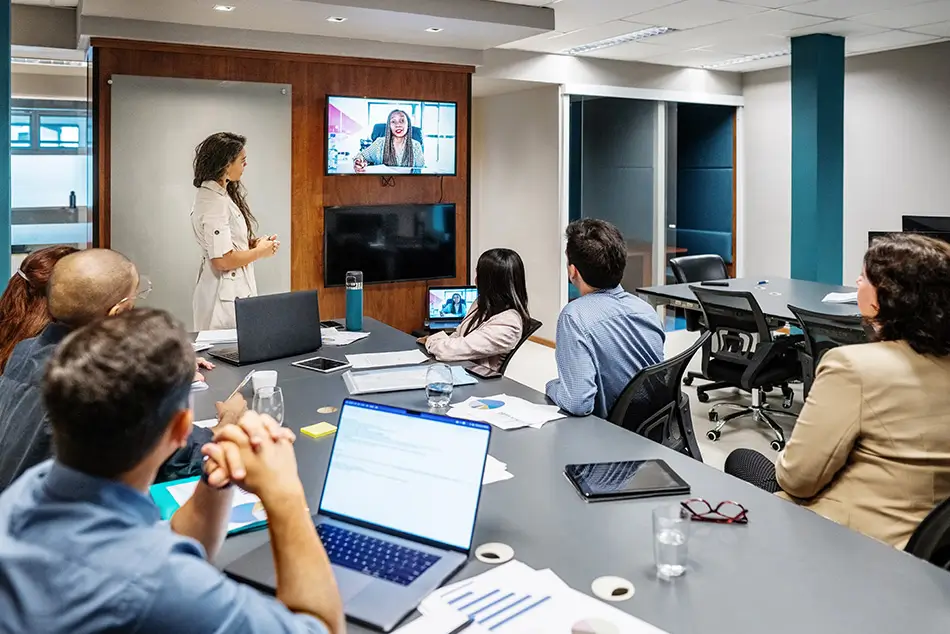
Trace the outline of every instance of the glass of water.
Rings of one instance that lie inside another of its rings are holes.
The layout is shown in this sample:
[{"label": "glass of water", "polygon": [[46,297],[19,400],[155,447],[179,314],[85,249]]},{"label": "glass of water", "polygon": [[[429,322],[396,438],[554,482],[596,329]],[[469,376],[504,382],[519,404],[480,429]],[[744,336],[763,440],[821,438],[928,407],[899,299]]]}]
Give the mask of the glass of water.
[{"label": "glass of water", "polygon": [[653,514],[654,544],[654,554],[658,577],[662,579],[668,579],[679,576],[685,573],[687,564],[690,521],[688,512],[679,505],[668,505],[654,509]]},{"label": "glass of water", "polygon": [[429,366],[426,373],[426,394],[429,407],[435,409],[441,409],[447,407],[450,401],[453,392],[454,382],[452,371],[448,365],[441,363],[436,363]]},{"label": "glass of water", "polygon": [[280,387],[261,387],[255,391],[252,401],[252,409],[256,412],[263,415],[267,415],[274,419],[281,426],[284,420],[284,398]]}]

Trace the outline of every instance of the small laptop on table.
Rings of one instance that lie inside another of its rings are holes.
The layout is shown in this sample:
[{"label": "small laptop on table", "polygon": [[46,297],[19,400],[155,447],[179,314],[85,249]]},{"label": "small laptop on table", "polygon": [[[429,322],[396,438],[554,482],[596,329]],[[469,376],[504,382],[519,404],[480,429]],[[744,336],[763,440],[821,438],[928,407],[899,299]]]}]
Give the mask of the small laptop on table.
[{"label": "small laptop on table", "polygon": [[426,324],[430,331],[436,331],[456,329],[460,324],[477,299],[478,295],[476,286],[441,286],[437,287],[429,287],[427,294],[428,319]]},{"label": "small laptop on table", "polygon": [[317,291],[298,291],[236,299],[235,304],[237,339],[237,347],[214,347],[207,353],[211,356],[235,365],[244,365],[303,354],[318,350],[322,344]]},{"label": "small laptop on table", "polygon": [[[491,429],[489,424],[348,399],[342,406],[318,512],[313,519],[330,560],[348,619],[389,632],[469,559]],[[276,592],[276,575],[269,543],[239,558],[224,570],[229,576],[268,592]]]}]

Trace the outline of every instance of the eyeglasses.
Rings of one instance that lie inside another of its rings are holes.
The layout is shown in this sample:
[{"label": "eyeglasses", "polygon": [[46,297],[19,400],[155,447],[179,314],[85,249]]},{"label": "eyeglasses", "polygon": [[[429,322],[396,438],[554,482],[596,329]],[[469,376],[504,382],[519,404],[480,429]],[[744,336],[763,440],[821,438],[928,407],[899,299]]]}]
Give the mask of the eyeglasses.
[{"label": "eyeglasses", "polygon": [[126,303],[124,302],[144,300],[149,295],[152,290],[152,284],[150,279],[145,276],[140,276],[136,292],[132,295],[123,299],[117,303],[117,306]]},{"label": "eyeglasses", "polygon": [[690,520],[726,524],[748,524],[748,510],[739,503],[731,501],[722,501],[714,506],[704,499],[700,498],[695,498],[681,502],[681,506],[689,512]]}]

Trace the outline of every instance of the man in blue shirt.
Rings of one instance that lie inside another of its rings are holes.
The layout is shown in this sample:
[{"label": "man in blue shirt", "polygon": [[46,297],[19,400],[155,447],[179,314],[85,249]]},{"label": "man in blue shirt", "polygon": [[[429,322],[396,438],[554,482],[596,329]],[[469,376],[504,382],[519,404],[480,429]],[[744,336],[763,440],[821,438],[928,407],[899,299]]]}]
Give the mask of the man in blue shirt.
[{"label": "man in blue shirt", "polygon": [[646,302],[624,290],[620,285],[626,264],[626,245],[618,229],[609,222],[595,219],[584,219],[570,223],[566,231],[567,243],[568,279],[579,291],[580,297],[569,303],[560,313],[556,334],[556,359],[559,377],[546,385],[546,395],[562,409],[573,415],[582,416],[592,414],[605,418],[626,385],[641,369],[662,362],[665,334],[657,314]]},{"label": "man in blue shirt", "polygon": [[[43,386],[43,398],[53,434],[55,458],[30,469],[0,496],[0,633],[89,634],[105,632],[170,633],[285,633],[340,634],[345,630],[341,602],[327,557],[317,536],[297,473],[291,434],[266,417],[248,413],[237,423],[215,429],[215,442],[202,447],[208,466],[193,495],[166,524],[147,492],[164,460],[187,443],[193,420],[188,399],[196,361],[192,346],[179,324],[161,310],[135,309],[76,330],[64,339],[49,362]],[[232,504],[231,481],[259,496],[266,510],[277,573],[277,600],[230,580],[208,563],[217,553],[225,537]]]}]

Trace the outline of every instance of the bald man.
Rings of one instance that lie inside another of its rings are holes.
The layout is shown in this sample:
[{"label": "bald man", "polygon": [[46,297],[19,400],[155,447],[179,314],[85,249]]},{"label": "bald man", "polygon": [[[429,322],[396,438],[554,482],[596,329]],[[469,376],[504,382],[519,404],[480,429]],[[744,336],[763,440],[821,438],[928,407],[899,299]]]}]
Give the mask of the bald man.
[{"label": "bald man", "polygon": [[[134,307],[136,301],[146,295],[149,289],[140,287],[140,276],[134,264],[122,254],[108,249],[87,249],[62,258],[55,266],[48,287],[48,306],[53,322],[36,337],[24,340],[15,347],[0,379],[0,491],[4,490],[24,471],[52,456],[51,430],[42,401],[41,386],[46,365],[57,346],[69,333],[98,319],[117,315]],[[159,474],[159,482],[201,474],[201,446],[211,440],[211,430],[195,428],[188,445],[173,455],[163,466]],[[236,398],[226,405],[218,404],[219,419],[239,415],[245,408],[243,398]]]}]

